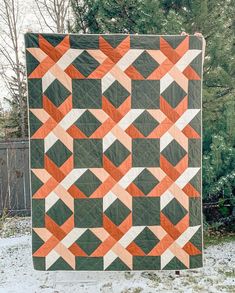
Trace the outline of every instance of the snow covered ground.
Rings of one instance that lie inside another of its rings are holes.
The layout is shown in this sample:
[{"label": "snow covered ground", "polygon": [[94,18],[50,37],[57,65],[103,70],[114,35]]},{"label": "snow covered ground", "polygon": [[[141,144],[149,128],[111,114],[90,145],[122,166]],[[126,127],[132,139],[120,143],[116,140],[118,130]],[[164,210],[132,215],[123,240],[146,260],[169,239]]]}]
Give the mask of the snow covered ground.
[{"label": "snow covered ground", "polygon": [[152,272],[102,272],[97,273],[85,272],[46,272],[34,271],[32,267],[31,254],[30,219],[23,219],[8,222],[4,226],[0,234],[0,293],[35,293],[39,292],[46,293],[96,293],[100,292],[109,293],[127,293],[174,292],[235,292],[235,242],[228,242],[217,245],[213,245],[204,250],[204,254],[205,268],[185,271],[181,271],[180,277],[173,272],[160,271]]}]

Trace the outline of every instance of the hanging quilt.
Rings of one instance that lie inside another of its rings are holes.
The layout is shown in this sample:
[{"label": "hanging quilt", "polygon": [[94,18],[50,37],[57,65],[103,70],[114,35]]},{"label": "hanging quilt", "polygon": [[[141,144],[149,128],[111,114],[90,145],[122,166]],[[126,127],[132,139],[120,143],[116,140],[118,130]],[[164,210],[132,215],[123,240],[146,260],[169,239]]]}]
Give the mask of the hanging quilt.
[{"label": "hanging quilt", "polygon": [[93,270],[97,271],[144,270],[177,270],[203,267],[201,185],[201,107],[202,73],[204,49],[204,39],[198,36],[118,35],[48,34],[26,33],[25,37],[28,92],[30,143],[32,210],[32,251],[34,268],[38,270]]}]

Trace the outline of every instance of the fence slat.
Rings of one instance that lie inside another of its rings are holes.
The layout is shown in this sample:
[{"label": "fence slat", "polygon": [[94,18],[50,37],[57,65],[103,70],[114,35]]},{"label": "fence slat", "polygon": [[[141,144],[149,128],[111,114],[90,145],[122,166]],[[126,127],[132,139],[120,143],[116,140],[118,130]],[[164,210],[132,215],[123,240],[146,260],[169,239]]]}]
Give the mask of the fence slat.
[{"label": "fence slat", "polygon": [[10,214],[15,215],[15,214],[22,215],[30,215],[31,206],[29,178],[29,144],[27,140],[16,140],[12,141],[0,141],[0,215],[5,208]]}]

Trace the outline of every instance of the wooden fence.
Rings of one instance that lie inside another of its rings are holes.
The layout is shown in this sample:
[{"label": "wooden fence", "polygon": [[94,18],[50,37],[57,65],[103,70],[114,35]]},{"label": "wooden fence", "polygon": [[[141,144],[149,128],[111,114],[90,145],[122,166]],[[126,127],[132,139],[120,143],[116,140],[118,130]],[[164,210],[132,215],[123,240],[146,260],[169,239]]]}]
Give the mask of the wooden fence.
[{"label": "wooden fence", "polygon": [[29,215],[31,206],[30,190],[29,177],[29,144],[27,140],[16,140],[12,141],[0,141],[0,216],[5,209],[8,212],[12,215]]},{"label": "wooden fence", "polygon": [[[31,209],[31,203],[29,173],[29,144],[28,140],[19,139],[19,140],[4,141],[0,141],[0,217],[5,209],[9,214],[14,215],[30,215]],[[218,209],[219,205],[213,202],[211,203],[203,203],[203,210],[209,210]],[[235,209],[235,207],[233,207],[233,212]]]}]

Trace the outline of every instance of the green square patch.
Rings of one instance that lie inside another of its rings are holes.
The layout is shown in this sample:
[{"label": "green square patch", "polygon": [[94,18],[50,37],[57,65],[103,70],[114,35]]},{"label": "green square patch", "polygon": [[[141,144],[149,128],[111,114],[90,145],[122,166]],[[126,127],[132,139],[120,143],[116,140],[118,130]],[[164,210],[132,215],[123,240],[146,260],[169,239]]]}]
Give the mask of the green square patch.
[{"label": "green square patch", "polygon": [[59,80],[55,79],[49,86],[44,93],[56,107],[59,107],[68,97],[71,93],[70,92]]},{"label": "green square patch", "polygon": [[102,107],[102,99],[101,84],[101,80],[97,79],[78,79],[76,80],[72,80],[72,98],[73,108],[84,109],[101,109]]},{"label": "green square patch", "polygon": [[70,217],[73,213],[61,199],[60,199],[47,211],[47,215],[55,222],[60,226],[64,224]]},{"label": "green square patch", "polygon": [[77,69],[86,77],[87,77],[100,65],[98,61],[91,56],[87,51],[83,51],[73,62],[72,65]]},{"label": "green square patch", "polygon": [[35,270],[44,271],[46,270],[46,258],[44,257],[33,257],[33,265]]},{"label": "green square patch", "polygon": [[88,197],[99,187],[102,183],[96,175],[94,174],[88,169],[88,170],[83,173],[77,180],[74,184]]},{"label": "green square patch", "polygon": [[160,241],[151,230],[147,227],[136,237],[136,238],[134,241],[141,249],[145,254],[148,254],[159,242]]},{"label": "green square patch", "polygon": [[32,223],[32,227],[37,228],[35,227],[40,228],[45,227],[45,200],[43,199],[32,199],[32,208],[33,212]]},{"label": "green square patch", "polygon": [[31,155],[30,153],[31,161],[31,168],[43,168],[44,166],[44,140],[42,139],[31,139],[30,144],[30,149]]},{"label": "green square patch", "polygon": [[73,49],[98,49],[99,47],[99,35],[83,34],[71,34],[69,35],[70,41],[70,47]]},{"label": "green square patch", "polygon": [[132,80],[132,91],[131,104],[131,108],[136,109],[159,109],[160,93],[160,81],[158,80]]},{"label": "green square patch", "polygon": [[29,108],[43,108],[42,99],[42,80],[40,79],[28,79],[28,98]]},{"label": "green square patch", "polygon": [[133,269],[136,270],[160,270],[160,256],[133,256]]},{"label": "green square patch", "polygon": [[133,205],[132,214],[133,226],[147,226],[160,225],[160,198],[158,197],[133,197],[132,203]]},{"label": "green square patch", "polygon": [[102,242],[95,234],[91,232],[92,231],[88,229],[76,240],[76,244],[88,255],[91,255],[99,246]]},{"label": "green square patch", "polygon": [[102,271],[103,269],[103,257],[76,257],[76,270],[83,271]]},{"label": "green square patch", "polygon": [[159,50],[160,48],[160,36],[154,35],[156,36],[144,35],[131,35],[130,38],[130,43],[131,49],[142,49],[155,50]]},{"label": "green square patch", "polygon": [[76,139],[78,140],[74,140],[74,167],[77,168],[98,168],[103,166],[102,159],[103,154],[102,149],[102,139]]},{"label": "green square patch", "polygon": [[188,89],[188,109],[201,109],[201,80],[189,80]]},{"label": "green square patch", "polygon": [[189,159],[188,166],[191,167],[200,167],[201,165],[201,140],[197,139],[189,139],[188,142],[188,155]]},{"label": "green square patch", "polygon": [[159,163],[160,157],[160,143],[159,139],[145,139],[140,138],[136,139],[132,139],[132,159],[133,167],[159,167],[160,161]]},{"label": "green square patch", "polygon": [[69,158],[72,154],[70,150],[59,140],[57,140],[55,144],[46,152],[46,154],[50,159],[53,163],[54,163],[59,167],[63,165]]},{"label": "green square patch", "polygon": [[190,268],[198,268],[202,267],[203,263],[203,258],[202,254],[197,254],[199,255],[191,255],[190,258]]},{"label": "green square patch", "polygon": [[102,227],[103,223],[103,208],[102,199],[95,199],[87,198],[85,199],[75,199],[74,202],[74,217],[75,227],[84,228]]},{"label": "green square patch", "polygon": [[190,198],[189,199],[189,225],[192,226],[196,226],[201,224],[201,197],[192,197]]}]

